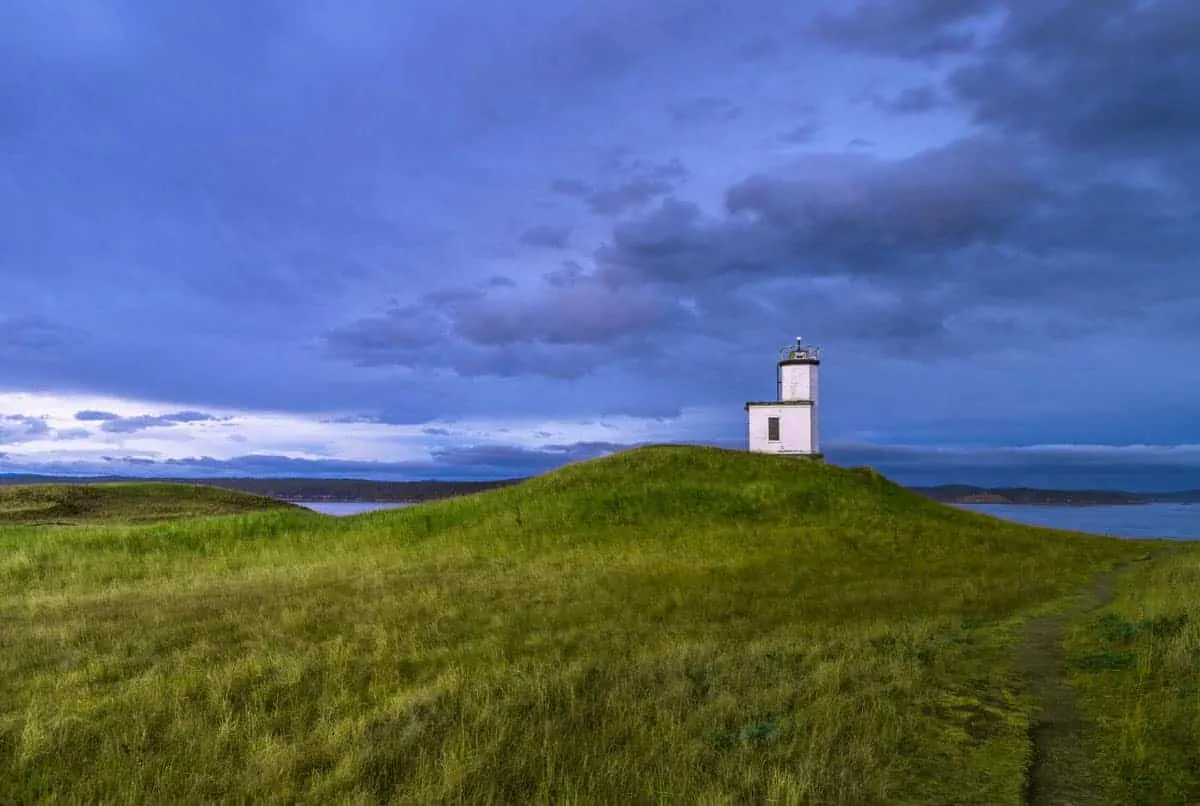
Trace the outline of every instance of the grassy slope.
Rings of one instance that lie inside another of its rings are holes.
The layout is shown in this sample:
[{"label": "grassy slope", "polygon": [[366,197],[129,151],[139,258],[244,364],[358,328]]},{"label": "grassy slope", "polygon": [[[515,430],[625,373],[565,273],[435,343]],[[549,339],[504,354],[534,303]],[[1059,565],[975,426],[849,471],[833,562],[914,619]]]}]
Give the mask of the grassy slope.
[{"label": "grassy slope", "polygon": [[1020,803],[1032,703],[1011,665],[1015,628],[1023,614],[1051,609],[1101,571],[1145,553],[1148,544],[1023,527],[932,503],[865,471],[704,448],[646,448],[570,467],[506,490],[341,520],[290,510],[134,527],[0,529],[0,737],[1,800],[141,798],[159,802],[237,797],[322,802],[623,802]]},{"label": "grassy slope", "polygon": [[33,525],[65,525],[107,523],[142,523],[184,517],[226,515],[293,507],[288,504],[264,497],[204,486],[164,483],[108,483],[91,485],[53,485],[49,484],[0,486],[0,525],[16,524]]}]

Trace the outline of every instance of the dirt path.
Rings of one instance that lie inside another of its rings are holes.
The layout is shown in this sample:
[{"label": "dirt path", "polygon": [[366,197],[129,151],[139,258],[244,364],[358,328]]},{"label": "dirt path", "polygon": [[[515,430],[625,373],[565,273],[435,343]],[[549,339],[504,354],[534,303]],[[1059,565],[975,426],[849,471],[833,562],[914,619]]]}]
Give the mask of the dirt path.
[{"label": "dirt path", "polygon": [[1096,578],[1087,586],[1078,602],[1071,605],[1065,612],[1029,621],[1024,626],[1016,657],[1017,667],[1041,707],[1031,726],[1032,762],[1027,776],[1025,802],[1031,806],[1068,806],[1098,802],[1099,794],[1095,789],[1084,739],[1086,723],[1078,706],[1076,691],[1068,684],[1067,660],[1062,644],[1067,624],[1074,618],[1108,603],[1114,596],[1118,579],[1136,563],[1127,563]]}]

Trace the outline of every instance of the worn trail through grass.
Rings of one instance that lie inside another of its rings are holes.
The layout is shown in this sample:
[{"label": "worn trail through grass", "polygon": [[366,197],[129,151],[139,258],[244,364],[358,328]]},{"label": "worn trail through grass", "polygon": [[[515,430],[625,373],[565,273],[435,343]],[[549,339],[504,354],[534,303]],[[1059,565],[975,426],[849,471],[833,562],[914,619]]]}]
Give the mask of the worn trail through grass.
[{"label": "worn trail through grass", "polygon": [[1113,599],[1119,578],[1136,563],[1150,561],[1150,556],[1120,566],[1093,579],[1066,610],[1031,620],[1024,625],[1016,657],[1017,667],[1038,703],[1038,710],[1030,724],[1031,760],[1027,775],[1025,799],[1028,806],[1047,806],[1051,804],[1079,804],[1100,802],[1097,776],[1085,743],[1087,722],[1079,706],[1077,693],[1068,681],[1068,662],[1063,643],[1068,623],[1105,605]]}]

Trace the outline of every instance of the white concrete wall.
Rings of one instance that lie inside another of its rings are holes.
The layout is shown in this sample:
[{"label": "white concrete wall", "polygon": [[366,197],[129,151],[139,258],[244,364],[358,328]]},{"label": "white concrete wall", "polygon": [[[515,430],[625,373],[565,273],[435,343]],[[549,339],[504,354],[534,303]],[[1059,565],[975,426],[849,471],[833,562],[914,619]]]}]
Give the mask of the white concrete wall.
[{"label": "white concrete wall", "polygon": [[814,365],[802,364],[804,365],[785,365],[780,367],[781,375],[781,400],[816,400],[816,378],[818,366]]},{"label": "white concrete wall", "polygon": [[[817,452],[815,421],[815,408],[811,406],[793,405],[777,405],[766,404],[750,406],[748,411],[749,437],[749,448],[750,452],[808,454]],[[780,417],[780,439],[777,443],[768,440],[768,417]]]},{"label": "white concrete wall", "polygon": [[820,407],[818,401],[819,392],[818,385],[818,380],[819,374],[817,366],[811,367],[810,382],[811,386],[810,390],[811,398],[813,402],[811,420],[811,430],[812,436],[811,440],[812,452],[816,453],[820,453],[819,434],[819,415]]}]

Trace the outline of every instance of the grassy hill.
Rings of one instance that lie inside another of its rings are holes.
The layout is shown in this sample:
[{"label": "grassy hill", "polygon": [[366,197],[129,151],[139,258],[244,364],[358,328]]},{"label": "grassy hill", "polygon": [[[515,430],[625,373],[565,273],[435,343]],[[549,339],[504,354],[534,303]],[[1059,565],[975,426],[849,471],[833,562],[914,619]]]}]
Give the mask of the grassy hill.
[{"label": "grassy hill", "polygon": [[[898,487],[871,471],[697,447],[654,447],[577,464],[515,486],[410,508],[336,519],[290,509],[143,525],[0,527],[0,801],[100,800],[406,803],[1053,803],[1030,782],[1053,779],[1056,740],[1084,754],[1054,784],[1116,792],[1133,769],[1152,803],[1156,794],[1200,796],[1187,771],[1199,744],[1185,735],[1190,681],[1200,677],[1195,628],[1171,614],[1200,602],[1197,593],[1168,600],[1164,587],[1198,579],[1198,556],[1190,547],[1030,528],[947,507]],[[1133,715],[1146,706],[1133,679],[1148,656],[1171,659],[1154,692],[1178,748],[1161,762],[1137,754],[1156,747],[1155,726],[1144,722],[1135,745]],[[1068,675],[1080,693],[1079,716],[1108,715],[1084,733],[1038,724],[1040,691]],[[1099,575],[1128,567],[1110,616],[1098,621],[1079,594]],[[1060,650],[1060,634],[1073,654],[1059,665],[1034,663],[1039,652]],[[1154,614],[1137,610],[1157,590]]]},{"label": "grassy hill", "polygon": [[48,484],[0,486],[0,524],[30,524],[63,525],[115,522],[138,523],[186,517],[225,515],[289,508],[294,506],[265,497],[204,486],[166,483],[109,483],[89,485]]}]

